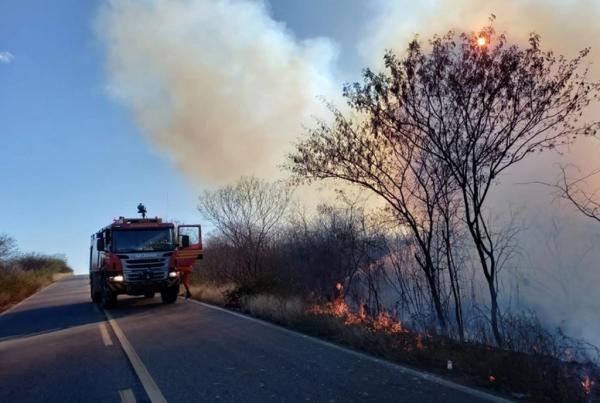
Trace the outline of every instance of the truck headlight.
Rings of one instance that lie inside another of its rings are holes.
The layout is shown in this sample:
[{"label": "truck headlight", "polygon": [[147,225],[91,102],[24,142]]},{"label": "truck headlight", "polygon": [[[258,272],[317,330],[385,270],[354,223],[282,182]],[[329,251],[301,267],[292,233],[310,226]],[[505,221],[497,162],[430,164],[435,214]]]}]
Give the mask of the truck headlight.
[{"label": "truck headlight", "polygon": [[171,271],[170,273],[169,271],[169,276],[170,278],[174,278],[177,277],[177,272],[175,271]]},{"label": "truck headlight", "polygon": [[122,282],[124,281],[124,277],[122,275],[118,275],[116,276],[110,277],[110,280],[114,282]]}]

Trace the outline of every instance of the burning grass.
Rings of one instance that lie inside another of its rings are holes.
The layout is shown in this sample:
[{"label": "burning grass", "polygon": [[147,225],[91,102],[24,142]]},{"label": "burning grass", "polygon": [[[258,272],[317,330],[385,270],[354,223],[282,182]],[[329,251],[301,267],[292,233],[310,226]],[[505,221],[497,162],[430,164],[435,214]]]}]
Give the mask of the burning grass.
[{"label": "burning grass", "polygon": [[[275,295],[239,293],[233,286],[214,287],[206,286],[193,288],[194,297],[244,312],[248,314],[386,359],[438,374],[460,383],[490,389],[513,398],[539,402],[556,402],[560,401],[579,402],[598,401],[600,394],[595,382],[600,376],[596,364],[579,362],[573,355],[567,360],[568,350],[561,359],[548,353],[548,348],[538,351],[521,352],[498,349],[492,346],[476,343],[461,343],[438,335],[415,332],[405,326],[389,312],[380,312],[372,317],[361,303],[354,310],[341,297],[329,302],[308,304],[301,298]],[[549,341],[539,336],[535,339],[541,344],[548,345]]]},{"label": "burning grass", "polygon": [[360,304],[356,313],[353,312],[343,298],[336,298],[334,301],[323,304],[315,304],[309,307],[305,311],[306,314],[329,316],[340,318],[344,321],[344,324],[349,325],[359,324],[364,326],[373,330],[392,334],[409,332],[403,327],[401,322],[397,320],[390,314],[384,311],[379,312],[374,318],[368,316],[364,304]]}]

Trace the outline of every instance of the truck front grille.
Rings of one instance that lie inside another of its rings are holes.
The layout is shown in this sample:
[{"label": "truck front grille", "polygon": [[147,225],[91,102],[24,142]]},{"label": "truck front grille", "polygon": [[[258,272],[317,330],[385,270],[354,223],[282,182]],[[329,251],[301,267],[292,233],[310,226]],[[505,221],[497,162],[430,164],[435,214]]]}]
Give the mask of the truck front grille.
[{"label": "truck front grille", "polygon": [[123,273],[126,281],[132,282],[139,281],[148,281],[163,280],[167,278],[168,274],[168,257],[161,257],[163,258],[141,259],[123,259]]}]

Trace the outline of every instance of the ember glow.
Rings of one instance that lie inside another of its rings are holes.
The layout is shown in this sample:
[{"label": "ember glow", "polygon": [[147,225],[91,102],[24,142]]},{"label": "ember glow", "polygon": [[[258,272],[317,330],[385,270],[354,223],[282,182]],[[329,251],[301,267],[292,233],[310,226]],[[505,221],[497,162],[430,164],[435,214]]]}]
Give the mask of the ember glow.
[{"label": "ember glow", "polygon": [[594,383],[589,376],[585,376],[584,380],[581,383],[584,393],[587,395],[591,394]]},{"label": "ember glow", "polygon": [[357,312],[353,312],[345,301],[343,297],[338,297],[334,301],[323,304],[317,304],[312,306],[308,309],[308,313],[320,315],[331,316],[343,319],[346,325],[363,324],[375,330],[392,334],[397,333],[405,333],[409,332],[403,326],[401,322],[388,313],[382,311],[376,317],[372,318],[368,316],[364,304],[360,303]]},{"label": "ember glow", "polygon": [[[580,337],[600,346],[600,321],[585,320],[600,311],[600,298],[590,299],[589,295],[595,295],[600,281],[599,261],[600,251],[597,247],[597,229],[566,204],[560,204],[549,191],[533,186],[522,186],[523,182],[532,181],[555,183],[560,165],[574,167],[573,177],[597,170],[600,144],[596,139],[579,139],[568,151],[561,154],[550,152],[537,156],[516,169],[500,182],[491,197],[494,199],[493,214],[497,217],[518,215],[525,229],[517,235],[519,247],[527,253],[523,260],[514,264],[522,279],[518,286],[523,305],[534,308],[546,323],[562,327],[575,337]],[[377,13],[367,25],[366,33],[359,43],[359,50],[365,65],[377,70],[383,69],[382,54],[389,49],[400,55],[405,51],[407,43],[417,35],[422,41],[450,30],[475,34],[473,45],[482,49],[493,45],[494,41],[481,30],[489,21],[491,14],[495,14],[494,28],[499,35],[506,33],[512,43],[526,46],[531,31],[540,35],[543,48],[568,57],[574,57],[580,49],[591,46],[590,80],[600,80],[600,50],[592,39],[600,37],[600,26],[597,22],[600,11],[600,2],[581,0],[548,1],[544,0],[501,0],[477,1],[453,0],[417,3],[406,0],[386,1],[378,1]],[[588,181],[586,190],[592,193],[600,187],[600,174]],[[589,116],[600,117],[600,109],[597,104],[589,108]],[[406,9],[411,9],[410,17],[406,17]]]}]

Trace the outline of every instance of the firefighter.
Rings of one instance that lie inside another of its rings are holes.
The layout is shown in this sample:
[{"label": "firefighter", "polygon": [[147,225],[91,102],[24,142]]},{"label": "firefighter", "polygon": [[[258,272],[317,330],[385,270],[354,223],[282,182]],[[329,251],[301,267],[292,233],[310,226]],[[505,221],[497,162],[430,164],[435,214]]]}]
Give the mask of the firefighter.
[{"label": "firefighter", "polygon": [[191,265],[186,265],[188,266],[183,266],[179,268],[181,279],[185,289],[185,298],[187,299],[191,297],[191,294],[189,288],[189,281],[193,268]]}]

